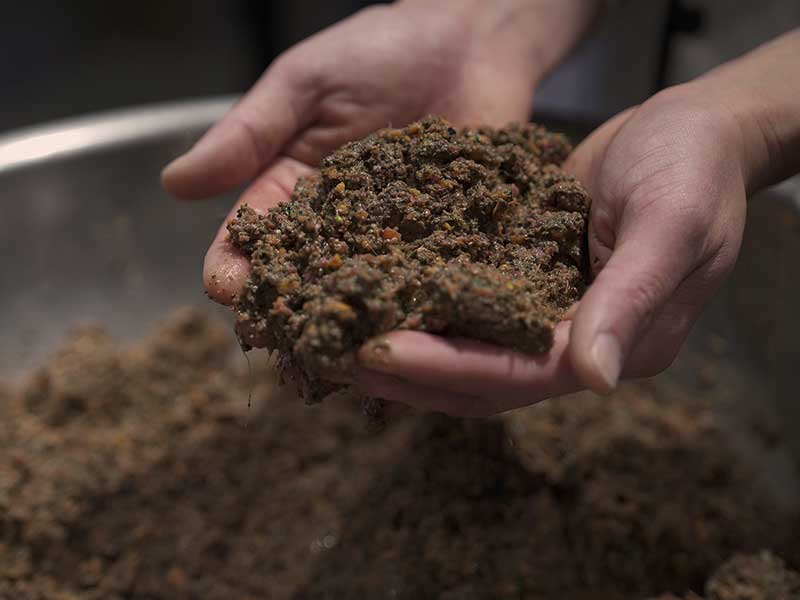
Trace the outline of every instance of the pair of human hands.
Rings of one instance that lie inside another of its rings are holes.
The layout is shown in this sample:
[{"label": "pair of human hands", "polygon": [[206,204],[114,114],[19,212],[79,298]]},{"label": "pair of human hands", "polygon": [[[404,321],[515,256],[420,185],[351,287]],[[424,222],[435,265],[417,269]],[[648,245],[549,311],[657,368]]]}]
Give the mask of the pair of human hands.
[{"label": "pair of human hands", "polygon": [[[734,113],[713,102],[699,81],[667,90],[604,124],[575,149],[565,166],[588,190],[593,201],[589,226],[589,250],[595,278],[585,295],[556,328],[554,346],[547,354],[532,356],[470,340],[444,338],[411,331],[392,332],[360,349],[356,384],[367,394],[401,403],[462,416],[486,416],[587,387],[602,393],[612,390],[620,377],[650,376],[669,366],[701,311],[732,268],[738,252],[745,219],[746,173],[741,166],[742,133]],[[175,196],[192,199],[216,195],[252,179],[252,183],[239,200],[262,212],[288,199],[297,178],[310,172],[322,157],[340,145],[388,124],[402,125],[429,114],[442,114],[457,124],[484,123],[499,125],[528,118],[534,86],[546,67],[507,40],[471,30],[456,16],[393,6],[370,8],[294,47],[275,61],[249,93],[186,154],[164,169],[163,184]],[[248,261],[228,243],[224,223],[206,255],[203,278],[210,297],[229,305],[248,277]]]}]

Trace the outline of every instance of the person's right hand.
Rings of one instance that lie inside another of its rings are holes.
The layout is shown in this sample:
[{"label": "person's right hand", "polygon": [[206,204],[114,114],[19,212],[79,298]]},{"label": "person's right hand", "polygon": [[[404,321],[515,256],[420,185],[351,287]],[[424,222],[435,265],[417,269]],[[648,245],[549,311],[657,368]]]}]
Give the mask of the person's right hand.
[{"label": "person's right hand", "polygon": [[[496,3],[444,0],[436,3],[411,1],[367,9],[288,50],[274,62],[248,94],[186,154],[169,165],[162,174],[165,188],[175,196],[191,199],[216,195],[255,178],[232,212],[243,202],[262,212],[289,197],[297,178],[309,172],[324,156],[343,143],[388,125],[401,126],[429,114],[443,114],[455,124],[477,123],[499,125],[528,118],[536,81],[573,44],[589,19],[587,7],[597,3],[580,0],[503,0]],[[207,254],[204,269],[205,286],[212,299],[229,305],[244,285],[249,271],[248,261],[229,244],[224,222]]]},{"label": "person's right hand", "polygon": [[800,81],[794,74],[800,72],[800,33],[799,29],[691,83],[670,88],[607,122],[581,143],[564,166],[585,185],[593,200],[589,225],[589,250],[595,277],[582,299],[556,328],[554,346],[547,354],[532,356],[471,340],[449,339],[416,331],[394,331],[369,342],[358,352],[362,368],[355,381],[365,394],[390,401],[462,416],[486,416],[587,387],[599,392],[611,392],[620,377],[652,376],[670,365],[699,315],[734,266],[743,233],[747,193],[800,170]]},{"label": "person's right hand", "polygon": [[739,126],[727,111],[709,103],[702,85],[692,84],[662,92],[636,108],[619,115],[597,130],[576,149],[565,165],[584,185],[592,198],[588,245],[592,267],[596,277],[567,319],[557,326],[553,348],[545,354],[532,356],[471,340],[448,339],[413,331],[391,332],[363,346],[358,356],[363,369],[356,378],[365,394],[460,416],[486,416],[587,387],[607,393],[614,388],[621,373],[627,377],[650,376],[669,366],[697,317],[734,264],[741,239],[745,213],[745,187]]}]

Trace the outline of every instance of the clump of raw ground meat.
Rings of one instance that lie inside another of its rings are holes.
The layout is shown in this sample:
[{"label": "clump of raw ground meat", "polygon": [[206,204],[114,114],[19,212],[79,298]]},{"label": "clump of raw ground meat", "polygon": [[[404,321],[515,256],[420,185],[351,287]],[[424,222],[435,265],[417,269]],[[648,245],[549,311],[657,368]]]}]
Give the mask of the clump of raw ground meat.
[{"label": "clump of raw ground meat", "polygon": [[560,167],[572,148],[564,137],[533,124],[512,125],[504,129],[456,129],[442,118],[430,117],[401,129],[385,129],[343,146],[324,159],[318,174],[299,180],[291,199],[262,216],[244,205],[229,225],[230,241],[250,259],[252,274],[236,303],[239,322],[266,347],[279,353],[281,365],[298,378],[307,401],[316,401],[343,386],[354,364],[354,352],[369,338],[396,329],[412,329],[440,334],[465,336],[536,354],[550,349],[554,327],[565,309],[580,296],[586,284],[586,231],[590,202],[583,187]]}]

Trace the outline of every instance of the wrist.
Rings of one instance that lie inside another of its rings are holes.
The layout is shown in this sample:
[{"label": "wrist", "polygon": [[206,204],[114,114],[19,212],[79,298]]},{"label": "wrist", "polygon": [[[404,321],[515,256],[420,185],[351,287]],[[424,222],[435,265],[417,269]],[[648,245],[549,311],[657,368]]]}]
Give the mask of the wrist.
[{"label": "wrist", "polygon": [[796,57],[800,55],[800,29],[770,42],[737,60],[719,67],[694,82],[710,103],[724,108],[732,117],[739,130],[742,171],[749,194],[800,171],[800,101],[800,67]]},{"label": "wrist", "polygon": [[606,7],[606,0],[499,0],[493,3],[482,0],[399,0],[392,6],[406,13],[415,15],[427,23],[428,19],[447,23],[458,30],[460,36],[471,48],[471,52],[485,60],[490,59],[498,65],[511,65],[534,86],[568,54]]}]

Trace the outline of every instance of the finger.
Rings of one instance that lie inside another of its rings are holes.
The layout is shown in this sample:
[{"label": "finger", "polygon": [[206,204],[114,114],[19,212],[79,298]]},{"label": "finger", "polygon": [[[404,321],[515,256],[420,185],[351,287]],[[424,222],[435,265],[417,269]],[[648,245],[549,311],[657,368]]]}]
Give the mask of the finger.
[{"label": "finger", "polygon": [[[443,338],[419,332],[403,331],[393,332],[365,344],[358,353],[359,362],[364,368],[390,376],[406,385],[416,385],[443,390],[461,397],[491,399],[493,411],[508,410],[532,403],[542,399],[575,391],[580,387],[568,357],[569,323],[564,321],[556,329],[553,347],[549,352],[534,356],[472,340]],[[454,414],[465,414],[461,407],[440,406],[435,409]],[[396,390],[393,398],[418,406],[420,401],[413,398],[401,399]]]},{"label": "finger", "polygon": [[465,417],[485,417],[501,412],[494,407],[491,400],[444,390],[405,381],[396,377],[360,368],[357,375],[356,384],[357,389],[363,393],[368,395],[382,398],[391,403],[401,403],[418,409],[444,413],[452,416]]},{"label": "finger", "polygon": [[[214,240],[205,257],[203,269],[203,281],[204,287],[209,297],[216,302],[228,306],[234,305],[238,295],[247,281],[250,271],[249,261],[238,249],[231,245],[226,237]],[[257,346],[250,337],[249,331],[241,335],[242,340],[247,341],[250,345]]]},{"label": "finger", "polygon": [[301,79],[279,61],[268,69],[251,90],[185,154],[174,160],[162,171],[162,183],[167,191],[177,197],[185,199],[195,199],[213,196],[229,190],[255,177],[277,156],[285,145],[312,119],[313,95],[305,90]]},{"label": "finger", "polygon": [[639,338],[648,328],[684,279],[691,274],[697,264],[700,241],[688,231],[678,213],[670,210],[669,203],[665,200],[666,207],[652,207],[628,219],[620,229],[615,247],[608,262],[599,273],[583,297],[573,318],[569,346],[569,354],[576,373],[586,386],[600,393],[609,393],[616,385],[622,368]]},{"label": "finger", "polygon": [[227,225],[242,204],[247,204],[257,212],[264,214],[275,205],[288,200],[298,178],[310,174],[313,170],[304,164],[290,158],[281,158],[252,184],[239,199],[219,229],[205,257],[203,273],[204,286],[212,299],[222,304],[231,305],[246,283],[250,269],[248,259],[231,244],[228,236]]},{"label": "finger", "polygon": [[622,376],[628,378],[651,377],[661,372],[672,364],[690,331],[702,311],[702,307],[692,304],[676,304],[671,301],[658,315],[636,343],[623,367]]},{"label": "finger", "polygon": [[631,352],[629,360],[625,364],[623,374],[627,377],[647,377],[655,375],[671,365],[695,323],[702,313],[704,307],[714,296],[732,268],[734,261],[723,256],[718,256],[704,264],[683,281]]},{"label": "finger", "polygon": [[406,381],[393,376],[362,369],[357,374],[357,387],[365,393],[378,396],[390,402],[401,404],[423,410],[438,412],[457,417],[478,418],[488,417],[533,403],[534,400],[523,402],[511,400],[500,392],[487,396],[480,396],[446,390]]}]

